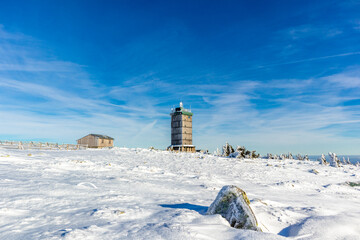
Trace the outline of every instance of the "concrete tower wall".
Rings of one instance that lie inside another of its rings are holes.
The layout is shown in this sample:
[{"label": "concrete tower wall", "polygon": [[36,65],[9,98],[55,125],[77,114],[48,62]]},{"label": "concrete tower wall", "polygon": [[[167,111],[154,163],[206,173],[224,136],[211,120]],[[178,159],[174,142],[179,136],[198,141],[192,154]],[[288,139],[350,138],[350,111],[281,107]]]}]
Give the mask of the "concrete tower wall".
[{"label": "concrete tower wall", "polygon": [[171,145],[182,145],[182,116],[180,113],[176,113],[171,116]]},{"label": "concrete tower wall", "polygon": [[192,116],[187,115],[180,113],[174,113],[171,118],[171,145],[192,145]]},{"label": "concrete tower wall", "polygon": [[192,145],[192,116],[184,115],[182,115],[182,141],[183,145]]}]

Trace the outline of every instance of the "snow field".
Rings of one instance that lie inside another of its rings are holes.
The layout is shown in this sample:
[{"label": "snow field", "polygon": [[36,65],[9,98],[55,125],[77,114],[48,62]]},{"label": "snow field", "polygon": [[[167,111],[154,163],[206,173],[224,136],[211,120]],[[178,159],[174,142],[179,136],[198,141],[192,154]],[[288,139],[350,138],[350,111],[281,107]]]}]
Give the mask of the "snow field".
[{"label": "snow field", "polygon": [[[165,152],[140,149],[115,148],[111,150],[52,151],[10,150],[0,150],[0,239],[279,239],[286,237],[297,239],[360,239],[360,188],[342,184],[347,181],[360,182],[360,168],[348,165],[338,169],[310,161],[250,159],[242,160],[217,157],[209,155]],[[246,192],[263,233],[247,230],[239,230],[230,227],[226,220],[217,215],[209,216],[203,215],[223,185],[236,185]]]}]

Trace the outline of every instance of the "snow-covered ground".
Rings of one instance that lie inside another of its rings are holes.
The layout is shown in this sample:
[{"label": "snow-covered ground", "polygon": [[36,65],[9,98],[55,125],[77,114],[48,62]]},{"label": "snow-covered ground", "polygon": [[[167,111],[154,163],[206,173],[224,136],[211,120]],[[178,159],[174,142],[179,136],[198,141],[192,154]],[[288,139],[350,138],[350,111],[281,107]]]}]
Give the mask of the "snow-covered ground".
[{"label": "snow-covered ground", "polygon": [[[360,239],[360,187],[352,187],[343,183],[347,181],[356,182],[360,181],[360,168],[348,165],[340,168],[319,165],[317,162],[292,160],[245,160],[231,159],[199,154],[183,154],[137,149],[115,148],[110,150],[53,151],[9,150],[0,149],[0,239],[280,239],[287,236],[296,239]],[[204,215],[205,211],[215,198],[223,185],[235,185],[246,191],[262,232],[234,229],[219,215]]]}]

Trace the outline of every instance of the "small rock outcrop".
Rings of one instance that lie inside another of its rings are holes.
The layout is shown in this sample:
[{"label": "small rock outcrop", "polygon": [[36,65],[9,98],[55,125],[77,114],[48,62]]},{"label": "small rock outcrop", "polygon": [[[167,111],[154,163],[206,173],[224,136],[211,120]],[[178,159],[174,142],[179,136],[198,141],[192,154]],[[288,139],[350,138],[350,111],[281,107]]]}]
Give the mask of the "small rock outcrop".
[{"label": "small rock outcrop", "polygon": [[318,175],[319,173],[316,169],[312,169],[308,171],[311,173],[315,173],[314,174]]},{"label": "small rock outcrop", "polygon": [[229,186],[224,186],[220,191],[215,200],[208,209],[207,214],[219,214],[223,217],[229,222],[232,227],[242,229],[249,229],[257,231],[262,231],[257,225],[257,221],[254,214],[249,205],[250,203],[244,191],[236,186],[231,185]]}]

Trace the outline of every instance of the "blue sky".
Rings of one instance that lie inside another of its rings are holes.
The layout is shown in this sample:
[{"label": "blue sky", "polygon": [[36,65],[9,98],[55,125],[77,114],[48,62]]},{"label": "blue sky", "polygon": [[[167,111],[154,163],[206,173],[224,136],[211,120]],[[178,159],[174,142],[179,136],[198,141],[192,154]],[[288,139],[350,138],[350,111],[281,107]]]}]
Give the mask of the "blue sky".
[{"label": "blue sky", "polygon": [[170,108],[181,101],[194,112],[193,125],[193,140],[197,148],[215,150],[227,141],[233,145],[244,145],[263,154],[288,152],[308,154],[319,154],[331,151],[341,154],[360,154],[360,1],[198,1],[1,1],[0,6],[0,140],[33,140],[70,143],[89,133],[99,133],[114,137],[117,146],[166,148],[170,143]]}]

